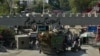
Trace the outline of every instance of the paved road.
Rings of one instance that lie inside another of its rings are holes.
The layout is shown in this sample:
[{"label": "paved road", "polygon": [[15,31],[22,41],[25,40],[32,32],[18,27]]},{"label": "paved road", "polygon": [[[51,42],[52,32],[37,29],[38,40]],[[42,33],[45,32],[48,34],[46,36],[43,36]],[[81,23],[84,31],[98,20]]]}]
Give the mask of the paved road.
[{"label": "paved road", "polygon": [[[62,25],[98,25],[100,23],[100,19],[98,18],[100,18],[100,14],[99,13],[97,17],[94,17],[94,15],[91,15],[91,17],[88,17],[87,13],[85,17],[84,16],[83,18],[81,13],[78,17],[75,15],[73,14],[70,18],[70,14],[69,14],[64,17],[63,18],[61,13],[61,16],[59,13],[59,17],[56,17],[56,15],[52,15],[52,17],[49,17],[48,21],[49,20],[54,20],[52,21],[59,19],[60,19],[61,26]],[[24,25],[24,24],[27,19],[27,18],[24,14],[21,18],[19,15],[14,16],[12,15],[10,15],[10,17],[5,16],[1,17],[0,18],[0,25],[11,26],[20,25]],[[36,22],[40,22],[38,21],[42,22],[46,19],[44,18],[49,16],[48,15],[44,15],[42,18],[41,15],[35,15],[35,18],[34,16],[30,16],[31,19],[28,21],[32,22],[33,20],[33,18]],[[56,24],[58,23],[54,24],[54,25],[58,25]]]},{"label": "paved road", "polygon": [[[65,53],[57,55],[51,55],[52,56],[100,56],[100,55],[97,49],[94,48],[90,46],[82,46],[83,49],[86,49],[86,53],[83,51],[74,52],[68,51]],[[2,53],[1,51],[0,56],[50,56],[50,55],[46,55],[42,53],[40,55],[38,50],[8,50],[8,52],[6,53]]]}]

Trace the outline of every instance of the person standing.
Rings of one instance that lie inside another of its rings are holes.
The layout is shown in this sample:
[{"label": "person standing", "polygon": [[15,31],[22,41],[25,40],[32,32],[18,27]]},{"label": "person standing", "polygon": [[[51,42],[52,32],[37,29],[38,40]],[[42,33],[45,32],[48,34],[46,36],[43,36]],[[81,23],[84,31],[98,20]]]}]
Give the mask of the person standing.
[{"label": "person standing", "polygon": [[73,38],[73,37],[72,33],[68,30],[65,35],[64,43],[66,43],[66,47],[69,48],[67,47],[72,46]]},{"label": "person standing", "polygon": [[30,48],[34,47],[32,46],[35,45],[36,41],[36,39],[37,35],[34,33],[29,33],[30,39],[29,37],[30,41]]},{"label": "person standing", "polygon": [[78,34],[74,34],[73,41],[72,49],[75,51],[78,50],[82,49],[81,48],[80,42],[80,38],[79,38]]}]

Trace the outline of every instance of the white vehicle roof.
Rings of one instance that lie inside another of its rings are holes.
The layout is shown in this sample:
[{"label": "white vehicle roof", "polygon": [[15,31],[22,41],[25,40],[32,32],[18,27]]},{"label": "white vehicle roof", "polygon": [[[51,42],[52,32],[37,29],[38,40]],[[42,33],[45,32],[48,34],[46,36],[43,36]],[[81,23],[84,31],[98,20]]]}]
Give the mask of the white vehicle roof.
[{"label": "white vehicle roof", "polygon": [[15,35],[15,37],[29,37],[29,35],[23,34],[21,35]]}]

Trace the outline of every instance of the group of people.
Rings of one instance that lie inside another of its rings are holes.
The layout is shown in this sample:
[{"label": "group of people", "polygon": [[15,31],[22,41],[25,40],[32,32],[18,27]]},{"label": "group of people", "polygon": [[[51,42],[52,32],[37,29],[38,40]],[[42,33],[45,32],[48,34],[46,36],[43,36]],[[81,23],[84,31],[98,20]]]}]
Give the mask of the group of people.
[{"label": "group of people", "polygon": [[66,47],[66,48],[71,47],[72,52],[73,51],[80,50],[81,48],[81,40],[78,35],[79,34],[72,34],[69,30],[65,35],[64,43]]}]

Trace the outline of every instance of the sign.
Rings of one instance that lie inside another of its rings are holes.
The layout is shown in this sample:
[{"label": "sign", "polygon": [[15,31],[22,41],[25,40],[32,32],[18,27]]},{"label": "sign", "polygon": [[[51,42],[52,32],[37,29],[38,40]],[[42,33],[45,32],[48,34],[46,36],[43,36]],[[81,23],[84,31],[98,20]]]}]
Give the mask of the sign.
[{"label": "sign", "polygon": [[97,32],[97,26],[88,26],[87,31],[90,32]]},{"label": "sign", "polygon": [[38,31],[48,31],[49,30],[49,26],[38,26]]}]

